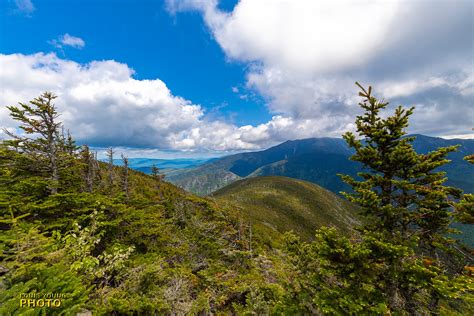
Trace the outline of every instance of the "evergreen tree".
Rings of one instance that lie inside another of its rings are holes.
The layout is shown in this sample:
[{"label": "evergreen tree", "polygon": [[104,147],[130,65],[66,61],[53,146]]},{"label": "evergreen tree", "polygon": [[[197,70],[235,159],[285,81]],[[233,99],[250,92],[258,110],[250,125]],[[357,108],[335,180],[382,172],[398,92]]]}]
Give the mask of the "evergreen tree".
[{"label": "evergreen tree", "polygon": [[365,170],[357,175],[362,179],[357,180],[349,176],[342,176],[343,180],[352,186],[353,192],[343,194],[351,201],[358,205],[365,216],[365,223],[353,239],[341,236],[334,230],[322,229],[316,233],[316,242],[308,244],[300,242],[290,235],[287,239],[292,268],[299,275],[289,288],[289,301],[297,300],[296,308],[304,313],[313,313],[317,310],[326,314],[397,313],[416,315],[429,313],[438,314],[441,309],[440,302],[454,302],[464,294],[466,301],[472,300],[469,278],[463,275],[463,266],[454,260],[454,254],[461,256],[451,245],[453,241],[447,237],[453,214],[452,210],[456,200],[460,195],[460,190],[445,186],[445,174],[437,169],[448,162],[447,154],[456,150],[455,146],[438,149],[426,154],[417,154],[411,145],[415,137],[406,137],[405,129],[408,125],[408,120],[414,109],[405,109],[398,107],[393,115],[383,119],[380,113],[388,107],[388,102],[380,101],[372,95],[371,86],[367,90],[358,84],[361,89],[360,96],[364,98],[360,105],[365,114],[356,117],[356,126],[359,137],[349,132],[342,136],[355,151],[351,159],[361,163]]},{"label": "evergreen tree", "polygon": [[448,241],[444,235],[448,230],[451,219],[451,209],[454,204],[453,199],[460,196],[461,190],[442,185],[447,179],[444,172],[439,171],[438,167],[448,163],[447,154],[456,150],[457,146],[440,148],[427,154],[419,154],[414,151],[412,144],[414,137],[404,137],[409,117],[413,113],[414,107],[406,110],[399,106],[393,115],[383,120],[379,113],[387,107],[388,102],[380,101],[373,96],[371,87],[366,90],[357,83],[362,91],[358,94],[365,99],[359,104],[365,111],[364,115],[357,117],[356,122],[357,131],[362,139],[357,139],[353,133],[349,132],[343,136],[349,146],[355,149],[355,153],[350,159],[361,163],[368,171],[357,174],[364,180],[358,181],[349,176],[342,176],[343,180],[353,187],[354,193],[343,193],[351,201],[360,205],[369,222],[366,228],[372,231],[379,231],[386,232],[389,239],[396,241],[407,241],[412,238],[419,237],[424,244],[432,246],[437,243]]},{"label": "evergreen tree", "polygon": [[[31,172],[38,174],[46,173],[49,177],[50,181],[49,189],[52,194],[58,193],[58,184],[60,176],[61,160],[59,152],[61,148],[58,146],[61,141],[60,129],[63,123],[56,121],[59,116],[53,103],[56,96],[50,92],[44,92],[42,95],[34,99],[27,104],[19,102],[19,106],[6,106],[10,111],[10,116],[21,124],[19,128],[24,131],[25,136],[19,136],[5,129],[4,131],[13,139],[5,142],[6,145],[15,148],[15,150],[26,155],[29,159],[29,165],[23,165],[22,168],[26,168]],[[36,136],[31,138],[27,135]]]},{"label": "evergreen tree", "polygon": [[83,186],[82,177],[80,170],[80,159],[79,151],[80,147],[76,145],[76,142],[73,138],[69,130],[67,130],[67,133],[62,132],[57,144],[58,150],[58,159],[60,176],[59,179],[58,186],[62,192],[75,192]]},{"label": "evergreen tree", "polygon": [[154,179],[157,180],[159,179],[159,168],[155,165],[157,164],[153,164],[151,168],[151,174]]},{"label": "evergreen tree", "polygon": [[[389,307],[393,310],[403,307],[414,314],[421,304],[415,297],[420,290],[420,285],[413,282],[417,276],[413,271],[417,265],[416,260],[409,260],[417,253],[425,253],[436,256],[434,263],[430,257],[426,261],[435,268],[422,274],[427,286],[424,293],[428,309],[432,312],[437,311],[439,300],[443,295],[441,288],[436,285],[436,280],[443,275],[444,263],[440,258],[440,252],[449,251],[447,247],[451,242],[447,236],[452,218],[452,210],[455,198],[459,198],[461,190],[443,185],[446,180],[444,172],[439,171],[438,167],[448,163],[447,154],[456,150],[456,146],[441,148],[426,154],[417,154],[412,145],[414,137],[405,137],[409,118],[415,108],[405,109],[399,106],[393,115],[383,119],[380,112],[388,106],[388,102],[380,101],[372,95],[371,86],[367,90],[357,83],[361,90],[359,94],[364,100],[360,105],[365,112],[356,118],[356,127],[360,140],[350,131],[343,136],[350,147],[354,148],[355,152],[351,159],[360,163],[368,170],[357,174],[363,179],[359,181],[349,176],[343,176],[344,181],[352,186],[354,192],[343,194],[351,201],[359,205],[367,219],[367,223],[364,228],[366,236],[375,236],[382,242],[386,243],[386,247],[393,250],[392,254],[381,254],[379,259],[388,265],[383,278],[385,285],[381,290],[387,295]],[[400,249],[400,255],[394,256],[396,249]]]},{"label": "evergreen tree", "polygon": [[[464,194],[462,198],[458,204],[456,206],[457,212],[457,216],[461,222],[469,224],[474,224],[474,194]],[[464,159],[469,162],[469,163],[474,164],[474,154],[473,154],[466,156]]]},{"label": "evergreen tree", "polygon": [[152,176],[155,180],[160,181],[164,179],[165,175],[160,173],[160,169],[155,165],[157,164],[153,164],[151,168],[151,174]]}]

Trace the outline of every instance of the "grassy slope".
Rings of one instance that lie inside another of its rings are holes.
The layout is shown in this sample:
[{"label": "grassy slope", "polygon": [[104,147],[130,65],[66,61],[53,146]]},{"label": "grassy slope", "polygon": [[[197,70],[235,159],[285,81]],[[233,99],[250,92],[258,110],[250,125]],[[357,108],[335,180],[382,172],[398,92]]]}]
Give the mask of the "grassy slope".
[{"label": "grassy slope", "polygon": [[312,237],[316,228],[323,226],[334,226],[344,232],[348,232],[352,226],[359,222],[353,205],[319,186],[308,182],[284,177],[272,176],[251,178],[238,181],[212,194],[219,204],[224,204],[237,209],[249,220],[254,224],[272,233],[292,230],[307,240]]}]

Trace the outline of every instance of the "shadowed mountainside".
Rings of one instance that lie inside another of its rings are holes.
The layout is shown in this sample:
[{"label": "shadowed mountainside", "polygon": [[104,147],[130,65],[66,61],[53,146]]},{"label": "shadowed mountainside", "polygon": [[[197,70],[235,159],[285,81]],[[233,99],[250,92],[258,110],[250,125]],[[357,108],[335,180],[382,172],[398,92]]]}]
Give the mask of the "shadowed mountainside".
[{"label": "shadowed mountainside", "polygon": [[[358,164],[348,159],[352,153],[343,139],[335,138],[311,138],[301,140],[289,141],[262,151],[237,154],[217,159],[194,168],[177,171],[167,177],[169,181],[189,191],[202,195],[206,195],[240,179],[258,176],[275,175],[299,179],[315,183],[335,193],[349,189],[336,174],[345,174],[354,175],[361,170]],[[460,144],[458,151],[448,156],[453,161],[440,169],[446,171],[448,178],[447,184],[458,187],[468,192],[474,192],[474,171],[462,157],[474,152],[474,140],[451,139],[451,140],[421,135],[417,135],[413,146],[417,152],[426,153],[440,147]]]}]

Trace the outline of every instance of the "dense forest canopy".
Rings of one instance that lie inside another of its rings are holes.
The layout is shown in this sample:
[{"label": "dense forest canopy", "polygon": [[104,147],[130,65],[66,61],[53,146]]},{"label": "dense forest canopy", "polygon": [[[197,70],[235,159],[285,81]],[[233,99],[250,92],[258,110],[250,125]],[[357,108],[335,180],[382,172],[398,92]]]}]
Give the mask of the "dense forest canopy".
[{"label": "dense forest canopy", "polygon": [[[445,184],[446,176],[436,168],[448,163],[447,154],[457,147],[440,148],[427,154],[419,154],[412,148],[413,137],[404,137],[413,109],[396,108],[392,116],[383,118],[380,114],[389,104],[374,97],[372,89],[359,86],[363,113],[356,118],[357,135],[348,132],[344,138],[355,151],[351,159],[365,165],[365,170],[357,178],[341,175],[353,190],[345,195],[364,218],[356,230],[339,231],[332,226],[316,230],[313,240],[304,241],[293,231],[272,240],[234,209],[221,205],[215,199],[196,197],[166,182],[156,167],[150,176],[129,169],[127,157],[122,157],[124,166],[114,166],[114,148],[108,150],[109,163],[100,162],[87,145],[78,146],[62,125],[54,104],[55,96],[48,91],[30,102],[8,107],[11,117],[18,121],[21,133],[8,132],[10,138],[1,142],[0,151],[0,314],[72,314],[89,311],[95,314],[311,314],[408,314],[473,314],[472,252],[451,238],[453,220],[473,224],[473,197]],[[60,295],[60,305],[42,305],[33,295],[50,294]]]}]

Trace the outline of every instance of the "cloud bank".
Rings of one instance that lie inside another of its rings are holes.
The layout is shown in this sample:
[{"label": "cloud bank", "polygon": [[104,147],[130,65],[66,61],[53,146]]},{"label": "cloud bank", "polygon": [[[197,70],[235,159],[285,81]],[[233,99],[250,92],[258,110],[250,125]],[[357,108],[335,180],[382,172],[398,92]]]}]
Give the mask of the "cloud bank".
[{"label": "cloud bank", "polygon": [[284,1],[240,0],[231,13],[219,10],[217,1],[184,0],[169,0],[166,7],[171,14],[177,14],[181,11],[195,10],[201,13],[206,24],[230,61],[235,60],[250,63],[246,84],[248,88],[255,90],[267,99],[269,111],[294,121],[308,120],[319,127],[300,133],[309,136],[336,135],[341,130],[350,127],[355,115],[359,113],[357,93],[354,85],[355,81],[373,85],[379,95],[388,98],[393,102],[417,106],[410,131],[432,135],[472,135],[471,130],[474,112],[474,2],[470,0],[405,1],[331,0],[314,1],[310,0]]},{"label": "cloud bank", "polygon": [[164,82],[158,79],[150,80],[138,80],[133,77],[134,71],[128,65],[114,61],[94,61],[87,64],[80,64],[70,60],[60,58],[54,54],[39,53],[31,55],[16,54],[0,55],[0,127],[14,129],[17,124],[10,118],[5,105],[12,105],[30,100],[47,90],[52,91],[57,94],[56,104],[65,125],[79,141],[94,146],[115,146],[201,152],[247,150],[262,148],[276,140],[280,141],[292,136],[296,137],[294,127],[300,124],[303,129],[308,128],[305,121],[296,121],[276,115],[272,121],[258,126],[236,126],[222,121],[208,120],[202,107],[178,96],[173,95]]}]

